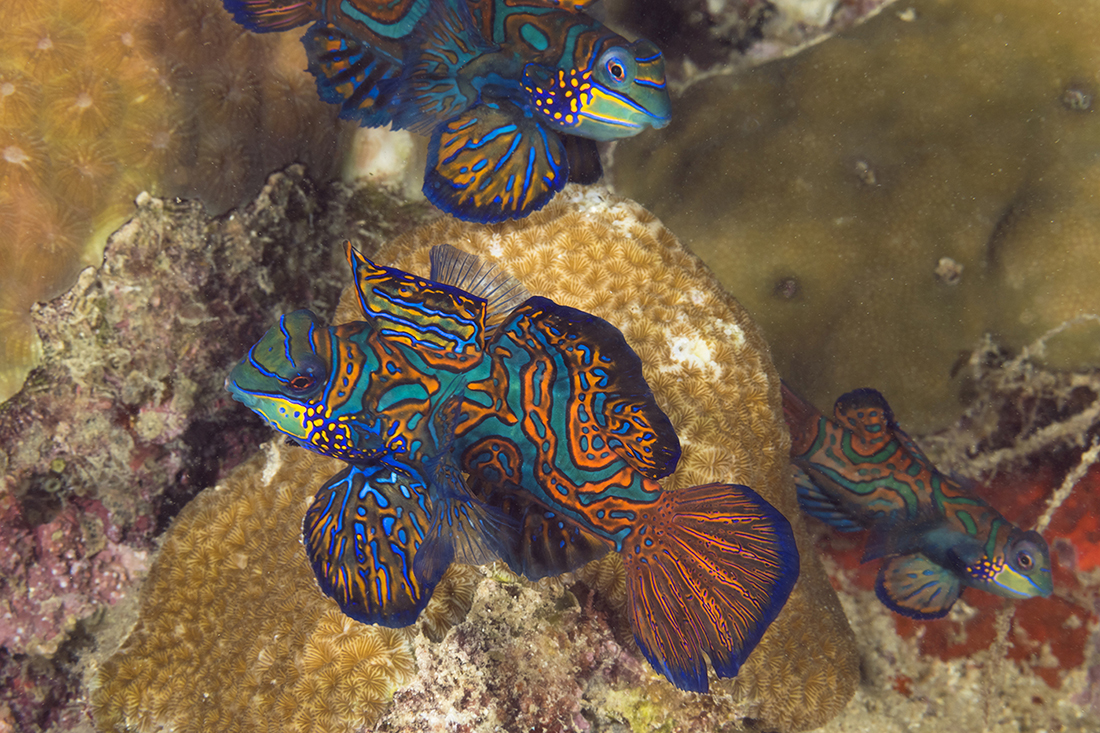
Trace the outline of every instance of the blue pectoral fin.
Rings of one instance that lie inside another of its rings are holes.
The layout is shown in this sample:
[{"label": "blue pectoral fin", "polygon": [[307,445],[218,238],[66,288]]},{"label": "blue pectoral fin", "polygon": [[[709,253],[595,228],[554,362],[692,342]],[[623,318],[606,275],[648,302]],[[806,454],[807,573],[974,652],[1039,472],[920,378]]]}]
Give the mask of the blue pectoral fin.
[{"label": "blue pectoral fin", "polygon": [[876,594],[885,606],[902,615],[922,620],[939,618],[945,616],[960,595],[962,588],[960,580],[955,574],[919,553],[890,557],[880,567],[876,583]]},{"label": "blue pectoral fin", "polygon": [[318,22],[311,27],[302,38],[308,59],[308,70],[315,75],[319,95],[322,100],[340,106],[342,119],[353,120],[366,127],[379,127],[393,122],[390,106],[398,85],[397,77],[401,71],[400,64],[328,23]]},{"label": "blue pectoral fin", "polygon": [[460,82],[459,72],[466,64],[482,55],[496,51],[498,47],[486,40],[474,24],[467,3],[444,0],[433,0],[424,18],[418,23],[411,42],[407,45],[393,110],[394,126],[424,133],[463,112],[477,101],[477,91],[468,84]]},{"label": "blue pectoral fin", "polygon": [[791,465],[797,491],[799,506],[805,513],[828,524],[840,532],[851,532],[863,530],[864,527],[841,509],[837,502],[816,484],[809,474],[796,465]]},{"label": "blue pectoral fin", "polygon": [[426,483],[411,473],[385,466],[358,467],[353,465],[336,475],[321,488],[307,512],[303,524],[304,544],[321,590],[336,601],[345,614],[364,623],[401,627],[413,623],[426,605],[450,561],[447,557],[433,558],[431,562],[424,562],[425,540],[432,522],[432,507]]},{"label": "blue pectoral fin", "polygon": [[434,205],[458,218],[479,223],[492,223],[524,217],[545,205],[567,182],[569,175],[565,148],[557,134],[547,129],[514,104],[507,102],[479,104],[436,128],[429,143],[428,160],[423,191]]}]

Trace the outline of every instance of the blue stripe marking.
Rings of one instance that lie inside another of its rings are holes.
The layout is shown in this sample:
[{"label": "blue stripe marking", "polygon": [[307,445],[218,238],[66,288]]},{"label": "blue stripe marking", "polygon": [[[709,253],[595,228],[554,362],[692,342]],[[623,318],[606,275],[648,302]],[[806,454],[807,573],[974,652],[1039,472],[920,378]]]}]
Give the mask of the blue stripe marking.
[{"label": "blue stripe marking", "polygon": [[[500,170],[516,151],[522,141],[522,134],[520,134],[515,136],[512,143],[506,152],[498,161],[493,170],[495,172]],[[516,125],[511,125],[512,129],[516,129]],[[511,188],[510,184],[507,188]]]},{"label": "blue stripe marking", "polygon": [[291,338],[285,326],[286,315],[282,315],[279,319],[279,324],[280,330],[284,337],[284,349],[285,357],[292,366],[296,366],[292,357],[291,350]]},{"label": "blue stripe marking", "polygon": [[248,361],[251,366],[262,374],[262,375],[276,380],[283,384],[287,384],[288,381],[276,373],[270,371],[265,368],[255,359],[254,354],[255,347],[260,344],[257,343],[250,348],[248,354]]},{"label": "blue stripe marking", "polygon": [[635,111],[655,118],[655,116],[646,109],[637,103],[628,96],[615,91],[612,89],[600,84],[598,88],[608,96],[613,98]]}]

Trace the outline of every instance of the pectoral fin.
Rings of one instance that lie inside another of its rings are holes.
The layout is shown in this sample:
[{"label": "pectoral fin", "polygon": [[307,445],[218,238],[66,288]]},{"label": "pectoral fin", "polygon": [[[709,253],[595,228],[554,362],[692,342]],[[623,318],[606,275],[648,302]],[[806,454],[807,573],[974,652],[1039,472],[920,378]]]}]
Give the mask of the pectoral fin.
[{"label": "pectoral fin", "polygon": [[437,127],[429,143],[428,162],[423,191],[427,198],[439,208],[461,219],[483,223],[490,223],[523,217],[543,207],[567,182],[569,174],[565,148],[557,134],[548,130],[512,103],[482,103]]},{"label": "pectoral fin", "polygon": [[945,616],[960,595],[962,588],[959,578],[949,570],[935,563],[922,554],[914,553],[888,558],[880,568],[876,584],[876,594],[885,605],[897,613],[916,619],[934,619]]},{"label": "pectoral fin", "polygon": [[414,475],[385,466],[361,467],[352,465],[334,477],[321,488],[306,514],[303,526],[303,540],[320,589],[336,601],[345,614],[364,623],[398,627],[414,623],[451,560],[447,556],[424,563],[423,546],[433,516],[426,484]]}]

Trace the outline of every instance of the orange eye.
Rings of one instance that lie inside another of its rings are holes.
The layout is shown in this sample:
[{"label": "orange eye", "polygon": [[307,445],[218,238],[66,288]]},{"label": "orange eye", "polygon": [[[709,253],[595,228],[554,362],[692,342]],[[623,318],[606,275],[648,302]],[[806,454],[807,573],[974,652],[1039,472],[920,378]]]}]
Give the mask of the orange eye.
[{"label": "orange eye", "polygon": [[316,381],[312,376],[305,374],[298,374],[291,379],[288,384],[291,390],[298,392],[303,392],[309,390],[315,385]]},{"label": "orange eye", "polygon": [[626,76],[626,71],[622,64],[612,58],[607,65],[607,70],[612,79],[617,82],[621,82],[625,80]]},{"label": "orange eye", "polygon": [[1016,560],[1019,567],[1026,570],[1031,568],[1033,564],[1033,560],[1030,554],[1026,552],[1021,552],[1017,554]]}]

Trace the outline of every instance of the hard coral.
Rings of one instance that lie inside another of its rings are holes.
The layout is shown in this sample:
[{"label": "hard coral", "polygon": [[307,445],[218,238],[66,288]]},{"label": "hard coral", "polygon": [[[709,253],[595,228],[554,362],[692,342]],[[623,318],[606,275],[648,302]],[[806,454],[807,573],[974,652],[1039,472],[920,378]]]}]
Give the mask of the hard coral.
[{"label": "hard coral", "polygon": [[299,540],[303,515],[314,493],[339,467],[338,463],[297,448],[269,444],[266,452],[245,463],[225,481],[192,501],[176,520],[143,589],[142,618],[119,652],[102,666],[93,698],[93,713],[99,730],[136,731],[355,731],[374,722],[396,687],[410,678],[414,665],[410,642],[412,631],[362,625],[349,619],[317,587]]},{"label": "hard coral", "polygon": [[222,212],[254,194],[271,171],[299,160],[326,178],[336,171],[343,138],[332,107],[320,101],[305,69],[305,57],[296,39],[279,36],[261,37],[244,32],[224,10],[220,0],[163,0],[84,2],[77,0],[45,0],[35,3],[7,0],[0,4],[0,403],[17,391],[42,354],[27,313],[32,303],[54,297],[70,285],[81,266],[99,263],[106,236],[133,213],[132,201],[143,190],[159,195],[198,197],[213,211]]},{"label": "hard coral", "polygon": [[[950,380],[952,365],[989,331],[1015,349],[1079,312],[1100,312],[1097,248],[1100,242],[1100,208],[1094,195],[1100,171],[1094,152],[1100,143],[1096,104],[1100,22],[1094,3],[1060,0],[1036,4],[1030,0],[916,1],[896,4],[853,31],[844,32],[799,54],[740,74],[702,80],[677,101],[677,123],[617,147],[613,173],[621,192],[651,207],[702,257],[754,315],[767,335],[781,372],[820,405],[857,386],[880,388],[914,431],[943,427],[957,415],[959,383]],[[1062,365],[1095,364],[1100,357],[1096,337],[1083,337],[1064,347]],[[945,257],[955,262],[937,276],[937,264]]]},{"label": "hard coral", "polygon": [[656,218],[636,204],[598,190],[568,187],[547,207],[524,220],[486,227],[443,219],[401,237],[378,250],[377,261],[426,276],[430,246],[445,242],[500,264],[532,292],[597,315],[616,325],[642,360],[647,380],[677,431],[684,451],[678,470],[663,483],[669,489],[717,481],[747,484],[784,512],[794,525],[802,558],[802,576],[785,608],[735,680],[714,687],[741,700],[739,710],[781,731],[817,727],[840,711],[854,690],[858,673],[851,632],[804,532],[788,470],[789,443],[779,404],[779,382],[763,339],[742,308]]}]

